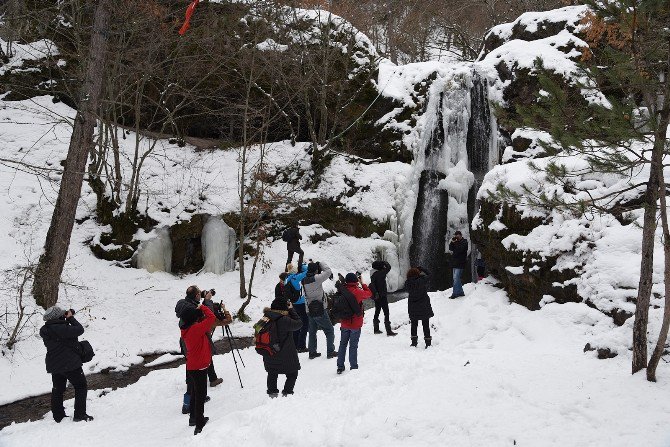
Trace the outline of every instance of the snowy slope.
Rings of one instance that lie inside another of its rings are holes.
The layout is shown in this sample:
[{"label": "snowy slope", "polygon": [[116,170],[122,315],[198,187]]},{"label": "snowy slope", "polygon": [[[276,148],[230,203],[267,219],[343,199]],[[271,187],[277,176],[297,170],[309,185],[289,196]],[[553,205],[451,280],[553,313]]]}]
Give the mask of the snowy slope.
[{"label": "snowy slope", "polygon": [[[630,377],[626,357],[603,361],[580,351],[590,333],[609,330],[612,322],[597,311],[578,304],[562,305],[550,304],[537,313],[507,302],[504,293],[489,285],[466,286],[467,297],[457,301],[447,300],[447,292],[431,295],[436,316],[432,320],[435,346],[428,350],[410,348],[405,302],[390,305],[394,323],[401,323],[398,337],[373,336],[369,313],[360,343],[359,370],[336,376],[334,360],[308,360],[304,355],[294,397],[271,400],[265,395],[265,374],[260,356],[249,350],[242,351],[247,367],[241,371],[245,389],[239,387],[232,359],[228,355],[215,357],[216,367],[225,381],[221,387],[210,390],[211,400],[204,413],[211,418],[203,432],[195,438],[185,416],[180,414],[180,399],[184,389],[182,368],[153,372],[135,384],[102,397],[90,393],[89,408],[96,421],[74,425],[69,419],[58,425],[50,419],[10,426],[1,432],[3,447],[38,445],[46,442],[55,447],[81,442],[102,447],[123,445],[166,446],[213,444],[273,446],[380,446],[574,446],[668,446],[670,431],[666,422],[670,401],[657,398],[668,392],[668,372],[662,369],[660,384],[647,384],[642,376]],[[67,402],[66,409],[71,414],[73,401]]]}]

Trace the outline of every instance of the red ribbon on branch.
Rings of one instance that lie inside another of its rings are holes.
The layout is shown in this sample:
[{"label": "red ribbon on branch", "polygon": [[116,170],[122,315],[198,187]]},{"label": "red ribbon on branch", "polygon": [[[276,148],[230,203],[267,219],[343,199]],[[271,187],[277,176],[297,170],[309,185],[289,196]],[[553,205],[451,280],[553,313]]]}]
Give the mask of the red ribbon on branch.
[{"label": "red ribbon on branch", "polygon": [[190,25],[191,16],[193,15],[194,11],[200,0],[192,0],[186,11],[184,24],[182,26],[179,31],[179,35],[184,35],[187,31],[189,29]]}]

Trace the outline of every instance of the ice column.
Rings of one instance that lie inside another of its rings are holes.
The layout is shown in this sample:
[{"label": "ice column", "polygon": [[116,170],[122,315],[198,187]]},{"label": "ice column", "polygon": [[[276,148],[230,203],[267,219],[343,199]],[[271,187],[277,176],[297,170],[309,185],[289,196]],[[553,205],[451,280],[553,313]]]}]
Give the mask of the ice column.
[{"label": "ice column", "polygon": [[144,269],[151,273],[161,271],[170,272],[172,259],[172,243],[170,237],[169,229],[166,227],[156,230],[156,237],[142,242],[138,248],[136,259],[138,268]]},{"label": "ice column", "polygon": [[235,231],[224,222],[220,217],[209,217],[203,229],[201,240],[204,263],[203,271],[217,274],[221,274],[227,271],[233,271],[235,268],[235,257],[236,236]]}]

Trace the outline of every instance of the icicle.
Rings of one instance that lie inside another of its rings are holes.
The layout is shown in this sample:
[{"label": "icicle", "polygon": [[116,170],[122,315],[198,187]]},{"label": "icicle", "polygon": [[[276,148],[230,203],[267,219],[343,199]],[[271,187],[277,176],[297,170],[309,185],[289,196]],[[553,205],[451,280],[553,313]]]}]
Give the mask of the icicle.
[{"label": "icicle", "polygon": [[235,233],[221,218],[215,217],[209,217],[204,227],[201,238],[204,261],[203,271],[218,274],[234,270],[235,265],[234,261],[235,243]]},{"label": "icicle", "polygon": [[136,258],[138,267],[146,270],[151,273],[159,271],[171,272],[172,250],[172,245],[170,237],[169,229],[166,227],[157,230],[155,238],[148,240],[142,242],[138,248]]}]

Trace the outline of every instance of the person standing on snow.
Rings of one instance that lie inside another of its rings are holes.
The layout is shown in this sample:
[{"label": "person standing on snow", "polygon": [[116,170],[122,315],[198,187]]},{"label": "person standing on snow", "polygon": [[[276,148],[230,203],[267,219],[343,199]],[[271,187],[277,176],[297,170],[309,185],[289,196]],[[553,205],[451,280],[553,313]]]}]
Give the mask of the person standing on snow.
[{"label": "person standing on snow", "polygon": [[323,283],[327,280],[332,277],[332,272],[328,265],[324,262],[310,262],[307,267],[307,275],[302,281],[307,305],[308,315],[308,331],[309,335],[308,344],[309,358],[313,359],[322,355],[317,352],[317,330],[322,329],[326,337],[327,347],[327,358],[333,358],[337,356],[334,344],[334,327],[326,310],[325,295],[323,288]]},{"label": "person standing on snow", "polygon": [[287,248],[288,254],[287,258],[286,265],[291,264],[295,253],[299,254],[298,264],[300,267],[303,263],[304,257],[304,251],[301,249],[300,240],[302,240],[302,236],[299,231],[298,227],[295,225],[285,230],[282,236],[283,241],[287,242]]},{"label": "person standing on snow", "polygon": [[462,286],[462,275],[467,263],[468,241],[462,237],[462,233],[457,230],[449,245],[449,249],[452,253],[453,286],[453,291],[450,298],[452,299],[465,296]]},{"label": "person standing on snow", "polygon": [[214,314],[206,305],[200,304],[195,308],[190,307],[181,312],[183,325],[181,335],[187,350],[186,364],[187,374],[192,385],[192,390],[190,398],[190,412],[189,425],[195,424],[194,436],[200,433],[208,420],[204,415],[204,405],[207,394],[207,371],[212,362],[211,342],[208,334],[216,319]]},{"label": "person standing on snow", "polygon": [[384,320],[387,336],[396,336],[397,334],[392,331],[389,316],[389,308],[388,303],[386,278],[391,269],[391,265],[385,261],[375,261],[372,265],[373,271],[371,275],[371,279],[370,288],[373,294],[375,306],[375,312],[373,322],[375,334],[381,334],[379,317],[382,309],[384,313]]},{"label": "person standing on snow", "polygon": [[341,335],[337,361],[337,374],[341,374],[345,370],[344,365],[347,349],[349,346],[349,361],[351,370],[358,369],[357,351],[364,319],[364,313],[362,304],[364,300],[372,298],[372,293],[366,284],[363,283],[360,274],[348,273],[345,277],[345,284],[340,286],[346,288],[355,298],[360,308],[358,312],[350,318],[342,320],[340,324]]},{"label": "person standing on snow", "polygon": [[57,306],[52,306],[46,310],[43,317],[45,324],[39,331],[47,350],[45,360],[47,373],[52,375],[51,409],[54,420],[58,423],[67,416],[63,406],[63,397],[68,380],[75,389],[74,422],[94,420],[86,412],[87,381],[82,368],[82,362],[78,337],[84,333],[84,328],[74,317],[74,311],[70,310],[66,311]]},{"label": "person standing on snow", "polygon": [[296,312],[299,316],[302,322],[302,327],[294,332],[294,342],[299,353],[308,352],[306,344],[306,340],[308,329],[308,318],[306,310],[306,300],[303,292],[302,281],[307,275],[307,265],[302,263],[300,273],[293,264],[288,264],[286,268],[288,273],[284,287],[285,298],[291,301]]},{"label": "person standing on snow", "polygon": [[277,331],[277,339],[281,349],[273,356],[264,356],[263,360],[265,369],[267,373],[267,393],[272,399],[279,395],[278,385],[278,374],[286,374],[286,381],[282,392],[283,396],[292,395],[300,367],[298,355],[293,336],[302,326],[302,321],[290,302],[281,297],[272,301],[270,308],[264,309],[264,316],[275,322]]},{"label": "person standing on snow", "polygon": [[418,322],[422,322],[425,345],[426,349],[431,346],[432,338],[430,334],[430,328],[429,319],[434,316],[429,296],[427,290],[427,282],[429,274],[425,269],[419,267],[415,268],[410,268],[407,273],[407,279],[405,283],[405,287],[409,294],[408,299],[408,312],[411,324],[411,346],[416,347],[418,343],[418,338],[417,334]]}]

